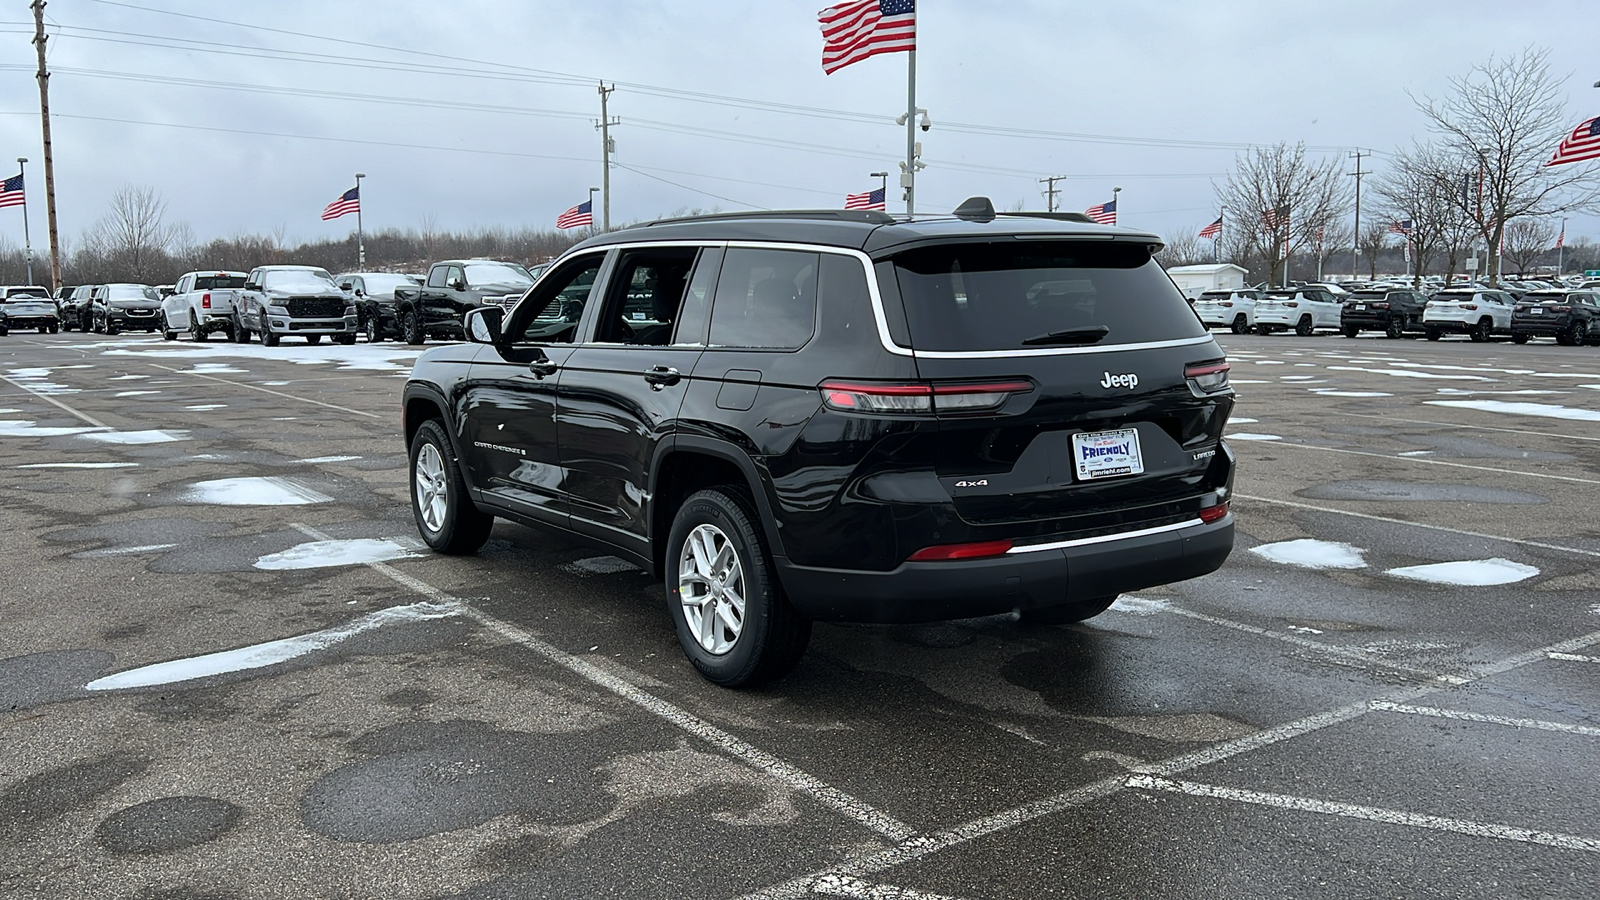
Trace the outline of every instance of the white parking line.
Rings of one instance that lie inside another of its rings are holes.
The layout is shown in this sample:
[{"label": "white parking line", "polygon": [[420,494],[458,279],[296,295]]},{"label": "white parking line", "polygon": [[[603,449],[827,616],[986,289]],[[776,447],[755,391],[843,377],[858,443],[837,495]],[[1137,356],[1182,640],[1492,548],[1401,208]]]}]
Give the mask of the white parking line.
[{"label": "white parking line", "polygon": [[1136,789],[1171,792],[1289,810],[1365,820],[1373,822],[1457,833],[1471,836],[1543,845],[1565,850],[1600,852],[1600,840],[1572,835],[1540,831],[1505,825],[1442,817],[1368,806],[1174,780],[1147,775],[1135,775],[1127,778],[1128,787]]},{"label": "white parking line", "polygon": [[1516,718],[1446,709],[1435,707],[1404,705],[1385,701],[1374,701],[1368,705],[1373,710],[1478,723],[1491,724],[1588,736],[1600,736],[1600,728],[1537,720]]},{"label": "white parking line", "polygon": [[1600,663],[1600,657],[1596,657],[1580,655],[1570,653],[1552,652],[1548,654],[1548,658],[1555,660],[1582,662],[1591,663]]},{"label": "white parking line", "polygon": [[[739,900],[801,900],[821,879],[839,875],[867,876],[1112,795],[1129,787],[1126,774],[1102,779],[1022,806],[972,820],[941,832],[918,836],[890,849],[851,859],[829,869],[812,873],[745,895]],[[1371,699],[1352,703],[1156,763],[1137,767],[1139,774],[1169,777],[1362,717],[1370,712]],[[1600,630],[1475,667],[1468,682],[1501,674],[1546,658],[1548,654],[1582,649],[1600,643]],[[1445,685],[1432,684],[1389,693],[1374,700],[1404,703],[1447,690]]]},{"label": "white parking line", "polygon": [[69,413],[75,417],[95,427],[108,429],[112,427],[91,416],[78,410],[55,398],[35,390],[24,383],[7,376],[0,376],[0,379],[33,395]]},{"label": "white parking line", "polygon": [[298,402],[312,404],[374,419],[394,418],[378,414],[337,405],[256,385],[233,381],[202,373],[184,370],[155,363],[147,363],[153,367],[177,374],[187,375],[264,393]]},{"label": "white parking line", "polygon": [[[446,593],[381,562],[367,562],[363,565],[423,596],[440,603],[451,602],[459,604],[463,614],[506,639],[524,647],[728,753],[890,840],[905,841],[916,833],[914,829],[858,799],[843,792],[792,765],[647,692],[614,673],[555,647],[521,628],[477,610],[469,602]],[[327,534],[299,522],[291,526],[317,540],[332,540]],[[644,678],[615,663],[613,667],[639,680]]]},{"label": "white parking line", "polygon": [[1582,549],[1533,540],[1521,539],[1376,515],[1305,503],[1236,493],[1233,498],[1244,500],[1351,517],[1419,528],[1466,536],[1499,541],[1507,543],[1592,557],[1600,557],[1600,551]]},{"label": "white parking line", "polygon": [[853,898],[860,900],[958,900],[947,895],[929,893],[890,885],[870,883],[859,879],[847,876],[832,876],[819,880],[813,887],[811,892],[823,895]]},{"label": "white parking line", "polygon": [[1318,410],[1319,414],[1334,415],[1390,421],[1412,424],[1462,429],[1490,431],[1588,442],[1600,442],[1600,437],[1532,431],[1528,430],[1429,420],[1420,420],[1391,416],[1342,412],[1327,410]]},{"label": "white parking line", "polygon": [[1595,485],[1600,485],[1600,480],[1561,475],[1483,466],[1414,457],[1403,457],[1392,454],[1379,453],[1284,441],[1272,443],[1271,449],[1290,448],[1303,449],[1320,452],[1354,455],[1410,464],[1439,466],[1493,473],[1500,475],[1507,475],[1563,481]]}]

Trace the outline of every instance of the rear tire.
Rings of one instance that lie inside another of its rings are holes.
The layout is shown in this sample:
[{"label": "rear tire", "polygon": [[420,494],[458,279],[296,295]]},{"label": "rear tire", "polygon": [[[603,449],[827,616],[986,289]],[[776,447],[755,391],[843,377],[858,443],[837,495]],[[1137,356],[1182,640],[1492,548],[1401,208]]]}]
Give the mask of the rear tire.
[{"label": "rear tire", "polygon": [[1297,335],[1304,337],[1313,335],[1314,329],[1313,318],[1309,315],[1305,315],[1300,318],[1295,327],[1295,331]]},{"label": "rear tire", "polygon": [[175,341],[177,337],[177,333],[171,329],[170,322],[164,312],[161,317],[161,326],[160,330],[164,341]]},{"label": "rear tire", "polygon": [[1442,337],[1442,333],[1436,328],[1430,327],[1426,329],[1425,336],[1428,341],[1439,341]]},{"label": "rear tire", "polygon": [[1385,332],[1387,337],[1391,339],[1399,339],[1403,337],[1405,333],[1406,319],[1402,316],[1397,316],[1391,315],[1388,321]]},{"label": "rear tire", "polygon": [[208,341],[209,333],[202,328],[199,316],[191,309],[190,314],[189,334],[192,342],[204,342]]},{"label": "rear tire", "polygon": [[749,687],[784,676],[798,664],[810,639],[812,623],[789,604],[778,585],[756,514],[741,490],[721,487],[697,492],[686,499],[677,512],[666,548],[665,574],[668,610],[681,645],[693,665],[707,680],[725,687]]},{"label": "rear tire", "polygon": [[1472,342],[1485,343],[1489,341],[1492,333],[1493,324],[1491,319],[1485,318],[1475,324],[1469,331],[1469,337]]},{"label": "rear tire", "polygon": [[1045,626],[1067,624],[1084,621],[1106,611],[1118,598],[1118,594],[1105,597],[1091,598],[1062,605],[1018,610],[1019,623],[1030,626]]},{"label": "rear tire", "polygon": [[1360,334],[1360,329],[1355,326],[1343,326],[1341,329],[1343,336],[1347,338],[1355,338]]},{"label": "rear tire", "polygon": [[1514,333],[1512,337],[1513,343],[1520,345],[1526,344],[1529,342],[1531,335],[1524,333]]},{"label": "rear tire", "polygon": [[1231,333],[1238,335],[1245,333],[1250,329],[1245,315],[1241,314],[1235,317],[1230,326]]},{"label": "rear tire", "polygon": [[1567,342],[1569,346],[1580,346],[1585,343],[1587,336],[1587,330],[1583,322],[1574,322],[1568,331],[1567,336]]},{"label": "rear tire", "polygon": [[418,428],[409,448],[409,471],[411,475],[411,505],[419,532],[424,541],[436,552],[452,555],[476,553],[487,541],[493,526],[494,517],[481,511],[472,501],[448,436],[438,419],[429,419]]}]

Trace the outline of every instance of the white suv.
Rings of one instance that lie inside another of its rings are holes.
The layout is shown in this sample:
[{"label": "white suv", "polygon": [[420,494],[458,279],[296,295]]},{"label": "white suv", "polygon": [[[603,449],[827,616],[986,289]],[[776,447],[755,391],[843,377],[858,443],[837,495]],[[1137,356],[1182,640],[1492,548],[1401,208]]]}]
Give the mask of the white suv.
[{"label": "white suv", "polygon": [[1254,326],[1255,310],[1258,293],[1252,290],[1218,290],[1204,292],[1194,301],[1193,308],[1206,327],[1228,327],[1235,334],[1244,334]]},{"label": "white suv", "polygon": [[1257,300],[1254,310],[1254,323],[1257,334],[1269,334],[1293,328],[1300,336],[1309,336],[1317,329],[1340,329],[1342,304],[1336,296],[1324,287],[1314,286],[1267,291]]},{"label": "white suv", "polygon": [[1427,340],[1438,340],[1446,333],[1466,333],[1473,342],[1486,342],[1496,335],[1509,336],[1511,332],[1511,320],[1515,299],[1504,291],[1480,289],[1453,289],[1435,293],[1425,307],[1423,318]]}]

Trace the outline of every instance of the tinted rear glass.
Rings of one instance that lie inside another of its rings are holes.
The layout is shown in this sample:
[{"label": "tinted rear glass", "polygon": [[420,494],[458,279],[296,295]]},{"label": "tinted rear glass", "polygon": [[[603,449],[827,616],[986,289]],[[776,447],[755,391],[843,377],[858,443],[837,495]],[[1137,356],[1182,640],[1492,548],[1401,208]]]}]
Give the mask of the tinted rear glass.
[{"label": "tinted rear glass", "polygon": [[1015,242],[973,243],[917,248],[893,258],[914,348],[925,351],[996,351],[1025,349],[1028,338],[1103,325],[1109,331],[1090,347],[1200,337],[1207,333],[1167,274],[1152,260],[1147,246],[1120,242]]},{"label": "tinted rear glass", "polygon": [[1387,296],[1386,292],[1378,291],[1358,291],[1351,294],[1352,299],[1361,301],[1374,300],[1384,300]]},{"label": "tinted rear glass", "polygon": [[231,289],[242,288],[246,280],[245,276],[196,276],[194,290]]},{"label": "tinted rear glass", "polygon": [[1206,300],[1223,300],[1227,299],[1231,296],[1230,292],[1223,291],[1213,292],[1208,291],[1201,294],[1199,299]]}]

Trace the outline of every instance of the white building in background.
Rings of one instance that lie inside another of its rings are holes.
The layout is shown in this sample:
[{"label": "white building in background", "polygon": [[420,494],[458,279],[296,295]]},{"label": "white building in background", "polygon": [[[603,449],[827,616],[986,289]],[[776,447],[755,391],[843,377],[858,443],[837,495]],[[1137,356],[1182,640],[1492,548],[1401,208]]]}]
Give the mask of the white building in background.
[{"label": "white building in background", "polygon": [[1192,299],[1205,291],[1218,290],[1236,290],[1245,288],[1245,280],[1248,270],[1235,264],[1205,264],[1201,265],[1180,266],[1171,268],[1166,271],[1186,297]]}]

